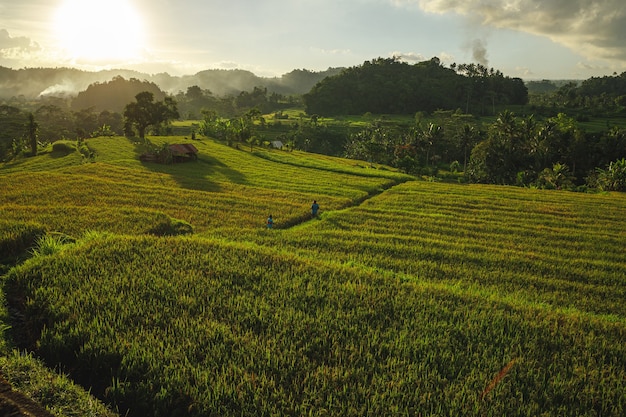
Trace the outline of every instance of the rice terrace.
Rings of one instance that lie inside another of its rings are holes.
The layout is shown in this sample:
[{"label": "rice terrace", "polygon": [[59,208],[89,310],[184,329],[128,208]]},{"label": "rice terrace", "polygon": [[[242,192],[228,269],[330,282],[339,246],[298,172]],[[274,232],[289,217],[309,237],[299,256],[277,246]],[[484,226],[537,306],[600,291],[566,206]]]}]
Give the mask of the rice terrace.
[{"label": "rice terrace", "polygon": [[[11,387],[54,415],[129,416],[621,416],[626,415],[626,194],[617,192],[579,193],[505,186],[429,181],[377,164],[305,152],[280,150],[255,145],[235,147],[203,136],[193,142],[198,160],[173,165],[139,161],[143,145],[121,136],[86,138],[91,160],[69,146],[0,165],[0,242],[3,304],[0,373]],[[156,146],[189,142],[184,136],[149,137]],[[320,215],[311,219],[310,208],[314,199],[320,204]],[[270,213],[276,222],[272,231],[264,223]]]}]

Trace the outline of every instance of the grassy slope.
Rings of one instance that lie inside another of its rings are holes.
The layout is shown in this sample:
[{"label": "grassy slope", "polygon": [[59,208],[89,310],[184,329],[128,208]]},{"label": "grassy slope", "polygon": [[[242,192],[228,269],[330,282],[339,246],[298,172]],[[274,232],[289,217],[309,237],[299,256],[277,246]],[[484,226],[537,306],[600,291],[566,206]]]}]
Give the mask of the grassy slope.
[{"label": "grassy slope", "polygon": [[[307,166],[296,166],[292,163],[279,163],[209,141],[194,142],[200,152],[199,163],[168,166],[153,164],[142,165],[136,158],[141,149],[124,138],[90,140],[89,145],[96,153],[96,164],[75,165],[72,159],[68,165],[50,156],[44,156],[9,167],[5,172],[16,173],[2,178],[6,204],[3,215],[21,220],[32,215],[9,206],[13,201],[24,207],[63,206],[87,218],[90,211],[124,208],[131,210],[141,209],[161,212],[171,217],[192,223],[197,233],[227,235],[249,231],[253,233],[263,224],[268,214],[273,213],[278,228],[300,222],[304,218],[313,199],[323,200],[324,207],[329,210],[347,206],[409,177],[395,173],[351,166],[345,161],[335,167],[339,172]],[[93,216],[91,228],[116,231],[129,227],[118,214],[105,217],[111,220],[96,224],[96,219],[105,216]],[[78,222],[54,225],[54,230],[73,234],[87,226]],[[49,217],[41,221],[47,225],[55,220]],[[52,162],[58,162],[58,169],[51,170]],[[297,160],[297,154],[286,158]],[[319,160],[322,165],[326,159],[320,156]],[[42,202],[42,193],[47,194]],[[57,221],[66,221],[61,216]],[[176,138],[168,138],[171,143]]]},{"label": "grassy slope", "polygon": [[[201,160],[196,164],[172,166],[142,165],[135,157],[141,149],[123,138],[90,140],[97,163],[77,166],[71,155],[62,158],[45,155],[0,170],[3,218],[29,233],[41,226],[79,239],[55,255],[34,258],[6,275],[11,300],[32,300],[16,306],[27,313],[23,328],[38,331],[13,333],[26,345],[39,345],[38,352],[51,363],[63,361],[75,377],[117,405],[135,413],[260,414],[339,414],[506,415],[621,415],[626,407],[623,339],[626,335],[623,243],[626,233],[624,195],[588,195],[492,187],[410,182],[378,193],[408,178],[392,172],[361,167],[356,162],[296,153],[236,150],[206,140],[197,143]],[[171,217],[191,223],[196,236],[160,238],[147,235],[153,225]],[[322,218],[270,233],[262,227],[264,218],[271,210],[284,228],[304,221],[312,198],[322,201]],[[508,363],[511,367],[507,377],[481,399],[488,382]],[[81,238],[87,230],[116,232]]]}]

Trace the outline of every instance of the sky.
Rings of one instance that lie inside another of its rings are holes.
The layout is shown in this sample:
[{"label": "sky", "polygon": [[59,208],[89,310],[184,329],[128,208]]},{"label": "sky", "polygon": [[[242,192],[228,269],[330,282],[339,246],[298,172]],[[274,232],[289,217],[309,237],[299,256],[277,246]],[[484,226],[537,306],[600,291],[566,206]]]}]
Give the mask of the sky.
[{"label": "sky", "polygon": [[332,67],[351,67],[376,58],[395,56],[411,64],[438,56],[443,65],[477,63],[502,71],[505,75],[526,79],[586,79],[593,76],[620,74],[626,70],[626,0],[259,0],[0,0],[0,66],[17,69],[35,67],[73,67],[91,71],[106,69],[132,69],[150,74],[191,75],[206,69],[243,69],[265,77],[279,76],[296,69],[322,71]]}]

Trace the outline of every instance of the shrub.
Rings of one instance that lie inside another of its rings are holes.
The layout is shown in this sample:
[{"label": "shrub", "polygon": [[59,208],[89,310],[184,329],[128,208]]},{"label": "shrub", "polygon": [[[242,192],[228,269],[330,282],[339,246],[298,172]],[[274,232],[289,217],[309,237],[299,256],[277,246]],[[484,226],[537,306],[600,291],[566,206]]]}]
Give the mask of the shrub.
[{"label": "shrub", "polygon": [[174,236],[192,234],[193,232],[193,226],[190,224],[182,220],[170,218],[164,216],[164,218],[147,233],[160,236]]},{"label": "shrub", "polygon": [[598,169],[597,181],[599,188],[605,191],[626,191],[626,159],[622,158],[621,160],[614,161],[610,163],[606,170]]},{"label": "shrub", "polygon": [[83,158],[83,161],[93,161],[94,157],[95,156],[93,151],[88,147],[84,141],[79,141],[78,146],[78,150],[81,154]]},{"label": "shrub", "polygon": [[41,256],[46,256],[54,254],[58,252],[66,245],[74,242],[74,239],[66,235],[62,234],[47,234],[42,236],[37,239],[35,247],[31,249],[31,253],[34,257]]},{"label": "shrub", "polygon": [[52,152],[55,152],[68,154],[74,152],[76,149],[74,145],[71,142],[67,141],[58,141],[52,144]]},{"label": "shrub", "polygon": [[573,189],[573,181],[574,177],[566,164],[555,163],[552,168],[546,168],[539,174],[536,185],[540,188],[545,189],[555,189],[559,190],[564,189]]}]

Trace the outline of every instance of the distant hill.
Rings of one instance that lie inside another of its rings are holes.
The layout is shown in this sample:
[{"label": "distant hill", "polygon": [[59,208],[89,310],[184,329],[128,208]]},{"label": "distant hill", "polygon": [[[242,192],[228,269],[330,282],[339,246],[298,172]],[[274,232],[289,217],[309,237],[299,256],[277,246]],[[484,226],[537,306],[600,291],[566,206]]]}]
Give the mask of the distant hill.
[{"label": "distant hill", "polygon": [[255,87],[265,87],[268,91],[286,95],[307,93],[318,82],[328,76],[338,74],[343,68],[332,68],[319,72],[297,69],[278,77],[260,77],[249,71],[210,69],[192,75],[174,76],[164,73],[154,75],[123,69],[92,72],[69,68],[35,68],[13,69],[0,66],[0,100],[23,96],[27,99],[33,99],[42,96],[75,96],[80,92],[86,90],[90,84],[107,82],[120,76],[126,79],[132,78],[157,84],[162,91],[174,94],[191,86],[197,86],[219,96],[237,94],[242,91],[251,91]]},{"label": "distant hill", "polygon": [[103,82],[111,80],[116,76],[121,76],[125,78],[131,78],[146,79],[146,75],[135,71],[125,70],[111,70],[95,72],[91,72],[70,68],[36,68],[12,69],[0,66],[0,99],[6,99],[22,96],[27,99],[32,99],[44,95],[57,96],[75,96],[81,91],[86,90],[89,85],[98,82]]},{"label": "distant hill", "polygon": [[574,79],[568,80],[552,80],[544,79],[542,80],[529,80],[525,82],[529,93],[540,94],[548,93],[552,93],[556,91],[560,88],[566,85],[571,84],[576,86],[580,85],[582,81]]},{"label": "distant hill", "polygon": [[120,76],[115,76],[111,81],[100,83],[94,83],[89,85],[86,90],[79,92],[77,96],[72,100],[71,106],[73,110],[77,110],[92,108],[97,111],[107,110],[122,113],[126,105],[134,100],[137,94],[147,91],[153,94],[154,99],[160,101],[164,99],[166,95],[155,83],[146,81],[141,81],[135,78],[127,80]]},{"label": "distant hill", "polygon": [[306,114],[315,114],[327,116],[363,114],[369,112],[376,114],[413,114],[418,111],[432,112],[438,109],[462,109],[467,113],[483,115],[495,113],[495,105],[522,105],[528,102],[528,91],[522,79],[505,76],[499,71],[475,64],[463,64],[445,67],[437,57],[412,65],[395,58],[379,58],[346,69],[336,76],[326,78],[314,86],[312,90],[304,95],[305,110]]}]

